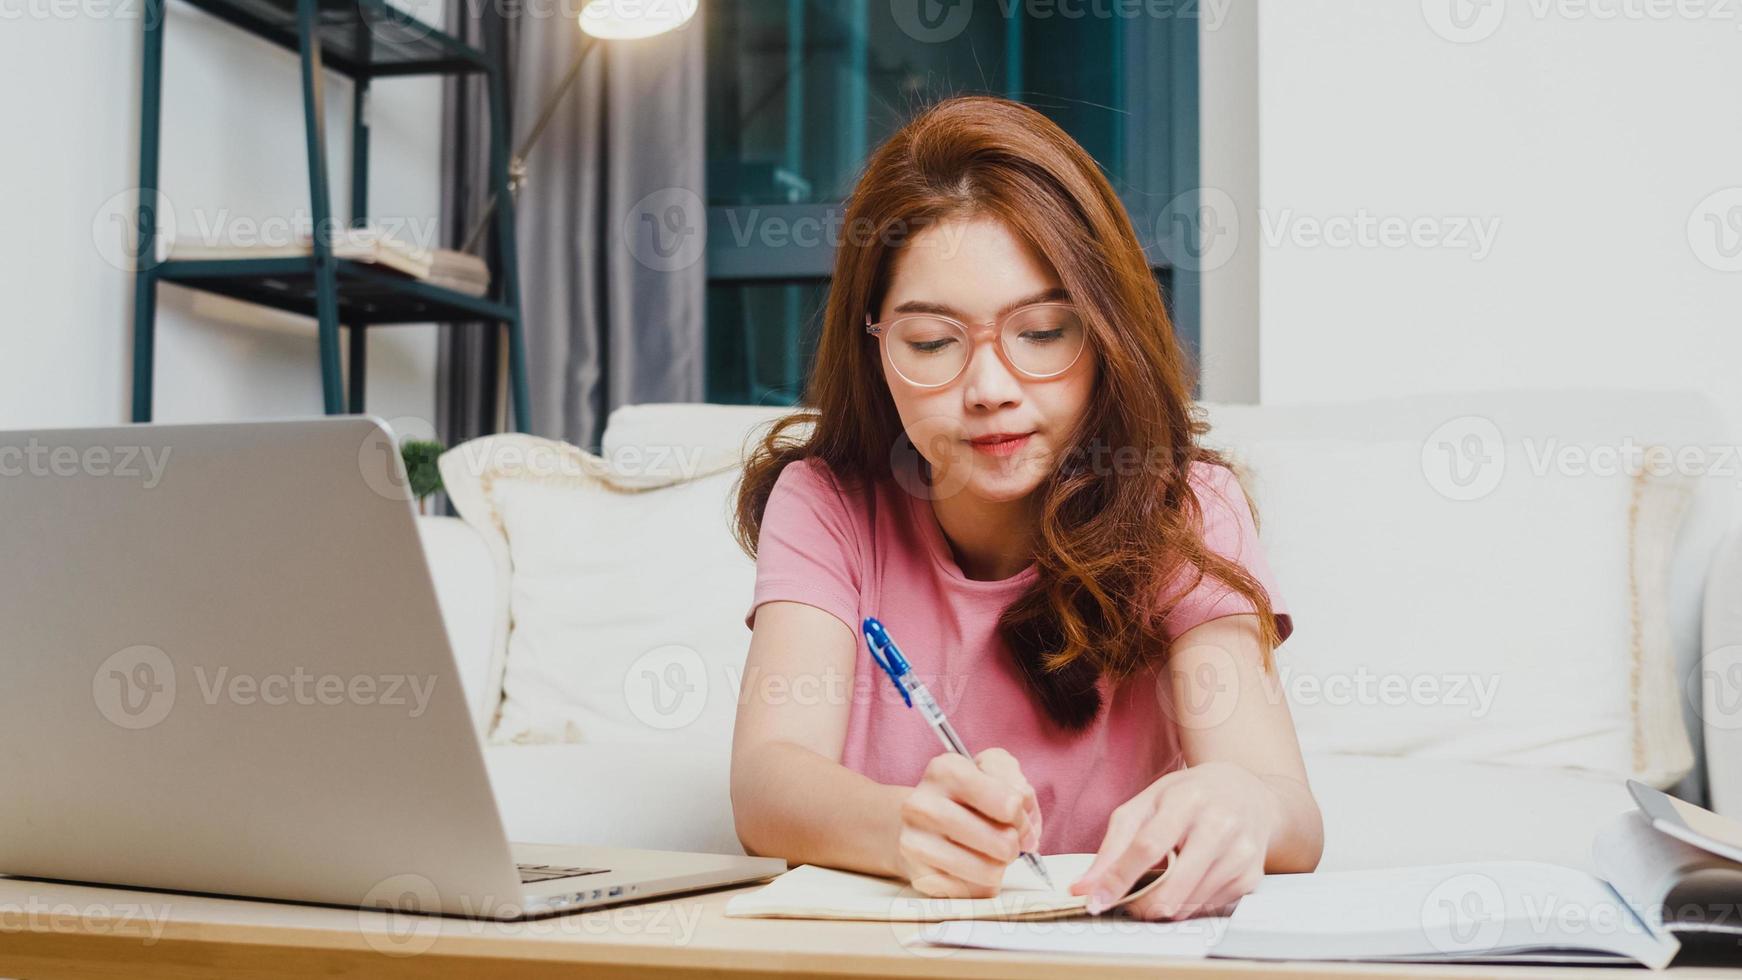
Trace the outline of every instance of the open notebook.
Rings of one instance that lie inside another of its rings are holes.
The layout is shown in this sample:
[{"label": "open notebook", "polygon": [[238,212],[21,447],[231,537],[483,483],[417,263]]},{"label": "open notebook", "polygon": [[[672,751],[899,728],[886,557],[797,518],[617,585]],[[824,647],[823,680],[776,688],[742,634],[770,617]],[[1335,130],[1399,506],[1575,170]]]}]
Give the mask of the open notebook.
[{"label": "open notebook", "polygon": [[1269,875],[1226,916],[1213,921],[1052,923],[960,922],[929,924],[916,937],[924,943],[1026,951],[1289,960],[1342,960],[1638,963],[1658,970],[1670,964],[1686,935],[1742,942],[1742,924],[1734,921],[1742,890],[1742,825],[1635,783],[1630,785],[1644,808],[1618,815],[1594,839],[1590,853],[1596,873],[1542,862],[1496,861],[1351,871]]},{"label": "open notebook", "polygon": [[[1000,894],[989,898],[938,898],[926,896],[904,881],[809,865],[788,870],[757,891],[730,899],[724,912],[727,916],[930,921],[969,919],[1034,920],[1085,915],[1088,895],[1070,895],[1068,887],[1088,869],[1096,856],[1090,852],[1040,856],[1056,887],[1050,890],[1024,862],[1014,862],[1008,867]],[[1171,855],[1158,872],[1148,872],[1113,907],[1124,905],[1157,886],[1173,866]]]},{"label": "open notebook", "polygon": [[[726,915],[918,921],[926,924],[916,938],[923,943],[1039,952],[1242,958],[1246,959],[1637,963],[1661,970],[1681,948],[1677,934],[1717,933],[1742,937],[1742,926],[1731,920],[1742,890],[1742,827],[1711,813],[1635,785],[1645,809],[1619,814],[1591,844],[1595,872],[1541,862],[1495,861],[1351,871],[1269,875],[1225,917],[1146,923],[1123,916],[1088,917],[1085,896],[1070,895],[1067,888],[1092,864],[1093,854],[1060,854],[1041,857],[1058,888],[1049,890],[1021,861],[1009,865],[1001,894],[987,899],[933,899],[896,880],[804,865],[788,871],[757,891],[730,899]],[[1171,859],[1114,905],[1115,910],[1157,886],[1174,866]]]}]

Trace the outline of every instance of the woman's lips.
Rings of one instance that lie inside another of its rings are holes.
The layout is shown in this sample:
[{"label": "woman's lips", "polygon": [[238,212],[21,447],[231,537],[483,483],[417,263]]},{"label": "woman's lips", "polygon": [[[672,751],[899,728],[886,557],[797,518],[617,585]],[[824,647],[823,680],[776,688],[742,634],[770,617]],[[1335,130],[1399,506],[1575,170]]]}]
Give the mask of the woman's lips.
[{"label": "woman's lips", "polygon": [[973,449],[977,452],[994,456],[1009,456],[1019,451],[1027,442],[1033,434],[1029,433],[1018,437],[992,442],[969,442]]}]

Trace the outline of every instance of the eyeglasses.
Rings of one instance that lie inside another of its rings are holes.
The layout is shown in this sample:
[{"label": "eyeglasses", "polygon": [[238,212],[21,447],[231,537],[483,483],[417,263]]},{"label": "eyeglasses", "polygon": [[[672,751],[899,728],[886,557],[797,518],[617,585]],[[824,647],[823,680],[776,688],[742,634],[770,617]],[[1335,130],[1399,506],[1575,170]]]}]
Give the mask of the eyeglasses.
[{"label": "eyeglasses", "polygon": [[[956,380],[966,368],[973,345],[968,324],[956,319],[936,314],[906,314],[875,324],[867,313],[866,333],[883,337],[883,349],[894,371],[912,386],[929,388],[946,386]],[[1003,360],[1018,374],[1036,380],[1058,376],[1073,366],[1084,350],[1086,331],[1074,304],[1050,301],[1019,307],[987,325],[995,330]]]}]

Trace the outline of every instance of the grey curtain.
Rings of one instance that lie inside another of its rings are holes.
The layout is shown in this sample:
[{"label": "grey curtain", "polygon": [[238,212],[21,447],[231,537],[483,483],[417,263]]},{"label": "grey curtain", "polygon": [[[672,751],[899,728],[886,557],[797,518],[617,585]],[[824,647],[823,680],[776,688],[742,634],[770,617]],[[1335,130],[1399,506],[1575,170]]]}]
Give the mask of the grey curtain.
[{"label": "grey curtain", "polygon": [[[446,248],[461,249],[489,196],[489,144],[487,88],[480,76],[447,76],[443,83],[441,158],[442,177],[441,224]],[[498,383],[496,367],[503,346],[496,330],[480,323],[442,324],[439,329],[436,388],[437,434],[449,447],[498,429]],[[494,4],[475,5],[464,0],[449,0],[445,22],[450,33],[472,46],[498,51],[507,45],[506,28]],[[485,241],[486,256],[495,268],[493,242]],[[512,64],[506,74],[512,87]]]},{"label": "grey curtain", "polygon": [[[571,15],[579,3],[519,8],[455,1],[448,22],[476,43],[496,31],[509,54],[510,115],[518,143],[584,44],[592,45],[577,83],[560,104],[526,163],[526,177],[516,201],[521,294],[526,332],[533,432],[597,450],[607,414],[618,405],[660,401],[701,401],[704,395],[705,218],[704,9],[681,29],[658,37],[625,42],[585,40]],[[497,427],[496,403],[505,400],[494,381],[501,352],[490,331],[447,328],[442,341],[437,400],[445,437],[450,445]],[[444,122],[448,230],[462,238],[487,196],[487,122],[481,80],[450,82]]]}]

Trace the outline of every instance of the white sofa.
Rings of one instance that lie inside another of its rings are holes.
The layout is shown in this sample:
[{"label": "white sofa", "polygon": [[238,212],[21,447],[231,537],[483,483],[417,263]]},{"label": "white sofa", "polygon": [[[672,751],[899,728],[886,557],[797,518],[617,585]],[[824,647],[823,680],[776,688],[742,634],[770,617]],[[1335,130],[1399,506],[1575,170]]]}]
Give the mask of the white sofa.
[{"label": "white sofa", "polygon": [[[1433,712],[1406,705],[1299,713],[1312,786],[1324,812],[1327,838],[1322,869],[1342,869],[1477,859],[1530,858],[1586,867],[1590,836],[1611,816],[1631,806],[1617,771],[1558,764],[1555,744],[1496,763],[1480,755],[1492,729],[1475,720],[1466,731],[1399,742],[1399,736]],[[1206,406],[1215,425],[1211,439],[1253,466],[1261,514],[1266,546],[1297,619],[1296,636],[1278,652],[1279,660],[1325,656],[1309,640],[1338,606],[1327,589],[1375,538],[1326,549],[1300,518],[1337,505],[1303,498],[1338,486],[1348,468],[1393,451],[1422,453],[1425,483],[1433,434],[1464,439],[1472,420],[1497,422],[1508,436],[1601,446],[1632,438],[1669,445],[1734,445],[1714,406],[1692,395],[1616,392],[1441,394],[1362,404],[1303,407]],[[486,758],[509,832],[513,839],[739,853],[728,796],[729,715],[714,715],[683,740],[502,744],[486,739]],[[1672,691],[1656,691],[1656,740],[1665,739],[1663,705],[1678,702],[1694,765],[1673,790],[1742,816],[1742,656],[1742,547],[1731,533],[1737,476],[1707,473],[1698,480],[1666,561],[1667,586],[1659,598],[1673,663]],[[510,623],[508,570],[478,527],[454,518],[421,518],[427,552],[467,693],[479,719],[493,719],[499,705],[504,634]],[[601,454],[609,459],[634,446],[677,446],[728,454],[737,452],[752,429],[785,410],[704,405],[627,406],[611,414]],[[1559,608],[1543,612],[1578,624],[1581,650],[1543,650],[1498,678],[1505,689],[1529,688],[1529,669],[1565,669],[1570,690],[1594,676],[1625,677],[1630,648],[1637,658],[1640,638],[1604,634],[1615,619]],[[1561,582],[1594,559],[1565,552],[1565,534],[1531,531],[1495,557],[1501,566],[1540,565],[1546,582]],[[1546,475],[1515,464],[1511,445],[1506,484],[1526,496],[1550,494],[1571,464],[1555,463]],[[738,620],[720,623],[720,645],[742,659],[750,637],[741,620],[753,579],[736,574],[718,587],[743,598]],[[1373,661],[1406,663],[1409,652],[1432,646],[1427,622]],[[1366,595],[1373,609],[1407,608],[1418,596]],[[1327,484],[1300,478],[1319,462],[1338,469]],[[1595,484],[1563,481],[1566,492],[1590,497]],[[622,552],[626,574],[648,554]],[[1629,696],[1641,698],[1637,675]]]}]

